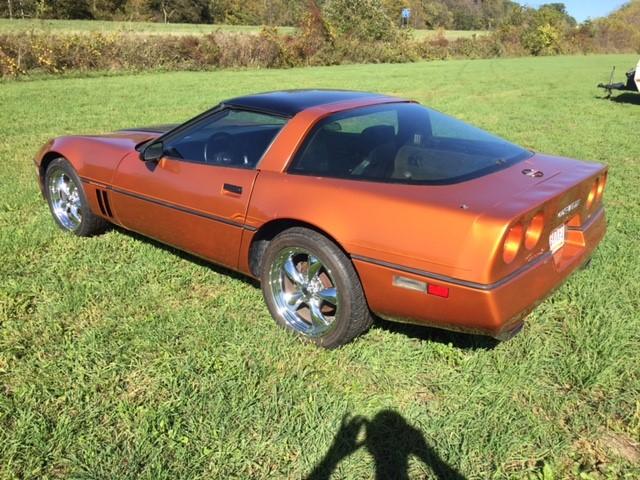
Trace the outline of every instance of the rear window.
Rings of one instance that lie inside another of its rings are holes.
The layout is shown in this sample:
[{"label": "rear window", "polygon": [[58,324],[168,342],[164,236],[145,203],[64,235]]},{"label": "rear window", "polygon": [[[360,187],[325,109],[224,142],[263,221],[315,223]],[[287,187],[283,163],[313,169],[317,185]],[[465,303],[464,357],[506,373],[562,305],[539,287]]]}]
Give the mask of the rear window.
[{"label": "rear window", "polygon": [[289,172],[310,175],[398,183],[429,184],[442,184],[455,183],[488,174],[514,164],[533,155],[525,149],[463,122],[416,104],[398,103],[350,110],[327,117],[316,125],[294,159]]}]

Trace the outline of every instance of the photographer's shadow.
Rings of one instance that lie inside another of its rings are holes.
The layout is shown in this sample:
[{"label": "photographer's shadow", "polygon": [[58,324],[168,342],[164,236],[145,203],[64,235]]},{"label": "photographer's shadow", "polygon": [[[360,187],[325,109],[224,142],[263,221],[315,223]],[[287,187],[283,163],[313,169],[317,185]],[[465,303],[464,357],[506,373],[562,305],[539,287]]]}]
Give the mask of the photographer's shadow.
[{"label": "photographer's shadow", "polygon": [[[340,462],[364,446],[375,461],[375,480],[408,479],[409,457],[413,455],[430,468],[437,479],[465,480],[459,472],[442,460],[435,450],[429,446],[421,432],[412,426],[398,413],[392,410],[382,410],[371,421],[359,416],[351,417],[345,416],[330,448],[308,477],[308,480],[328,480]],[[364,434],[364,439],[359,439]]]}]

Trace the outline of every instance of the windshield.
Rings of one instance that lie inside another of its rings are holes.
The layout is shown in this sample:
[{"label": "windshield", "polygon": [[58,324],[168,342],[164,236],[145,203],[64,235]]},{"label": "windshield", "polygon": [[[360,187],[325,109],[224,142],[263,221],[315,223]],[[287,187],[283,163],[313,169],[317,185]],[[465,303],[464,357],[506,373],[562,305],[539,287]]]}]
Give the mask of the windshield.
[{"label": "windshield", "polygon": [[530,157],[532,153],[518,146],[463,122],[417,104],[409,103],[399,103],[354,109],[329,116],[317,124],[297,154],[289,171],[295,173],[342,178],[400,183],[441,184],[455,183],[491,173]]}]

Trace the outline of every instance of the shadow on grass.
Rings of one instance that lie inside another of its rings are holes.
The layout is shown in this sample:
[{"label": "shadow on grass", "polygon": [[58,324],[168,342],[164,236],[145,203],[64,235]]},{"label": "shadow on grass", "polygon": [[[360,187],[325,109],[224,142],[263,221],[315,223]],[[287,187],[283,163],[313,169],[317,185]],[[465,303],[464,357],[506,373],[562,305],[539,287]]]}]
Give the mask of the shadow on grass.
[{"label": "shadow on grass", "polygon": [[387,332],[401,334],[413,339],[422,340],[428,342],[435,342],[445,344],[450,344],[457,348],[472,350],[490,350],[497,346],[500,342],[493,338],[486,336],[450,331],[428,326],[391,322],[375,317],[374,327]]},{"label": "shadow on grass", "polygon": [[182,259],[196,264],[200,266],[205,267],[219,274],[224,275],[243,282],[260,289],[260,283],[252,278],[232,270],[208,261],[197,256],[168,245],[161,242],[115,225],[110,228],[116,231],[142,242],[146,243],[175,255]]},{"label": "shadow on grass", "polygon": [[616,103],[627,104],[640,105],[640,93],[624,93],[611,98],[611,102],[612,101]]},{"label": "shadow on grass", "polygon": [[408,479],[409,456],[414,456],[432,471],[437,479],[464,480],[463,476],[455,469],[442,460],[435,450],[429,445],[420,431],[408,423],[399,413],[392,410],[381,410],[370,420],[360,416],[352,417],[345,415],[330,447],[323,458],[309,475],[306,480],[328,480],[341,462],[361,448],[365,448],[373,458],[375,465],[375,480]]},{"label": "shadow on grass", "polygon": [[640,105],[640,93],[621,93],[623,94],[613,95],[611,97],[605,96],[597,96],[594,98],[601,100],[608,100],[615,103],[624,104]]}]

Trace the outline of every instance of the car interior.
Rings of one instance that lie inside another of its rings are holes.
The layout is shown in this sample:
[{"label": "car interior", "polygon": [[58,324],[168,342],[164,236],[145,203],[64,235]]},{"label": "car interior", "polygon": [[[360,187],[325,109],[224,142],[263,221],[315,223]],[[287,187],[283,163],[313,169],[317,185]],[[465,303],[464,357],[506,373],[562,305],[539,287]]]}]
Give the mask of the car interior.
[{"label": "car interior", "polygon": [[174,138],[168,140],[165,144],[166,154],[172,157],[195,162],[216,165],[246,168],[254,168],[286,121],[280,117],[245,111],[225,110],[212,117],[205,119]]},{"label": "car interior", "polygon": [[278,125],[236,125],[217,130],[213,133],[202,131],[184,137],[168,144],[167,149],[167,154],[173,157],[207,164],[248,168],[254,168],[282,126]]}]

